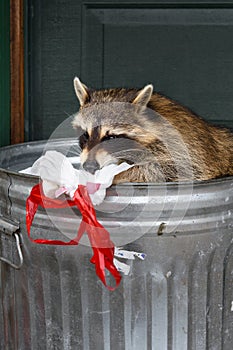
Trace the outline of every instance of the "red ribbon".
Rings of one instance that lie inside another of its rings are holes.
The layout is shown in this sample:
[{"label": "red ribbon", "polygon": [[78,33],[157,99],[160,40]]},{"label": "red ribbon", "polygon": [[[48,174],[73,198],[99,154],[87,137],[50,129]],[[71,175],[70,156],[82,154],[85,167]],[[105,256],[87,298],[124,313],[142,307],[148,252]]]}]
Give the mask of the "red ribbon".
[{"label": "red ribbon", "polygon": [[[51,199],[45,196],[44,195],[40,183],[32,188],[31,192],[26,202],[26,223],[28,235],[31,241],[38,244],[63,245],[78,245],[81,238],[85,232],[87,232],[94,254],[90,261],[95,265],[97,275],[106,287],[111,291],[116,289],[121,280],[121,275],[117,270],[113,262],[114,256],[114,245],[110,238],[109,232],[99,223],[96,217],[96,213],[86,188],[85,186],[79,185],[74,195],[73,200],[68,200],[64,201],[56,199]],[[82,215],[82,220],[76,237],[68,242],[60,241],[62,240],[38,239],[32,239],[30,235],[30,231],[33,220],[39,205],[44,208],[61,208],[77,206]],[[114,287],[108,286],[106,282],[105,269],[109,271],[114,278],[116,283]]]}]

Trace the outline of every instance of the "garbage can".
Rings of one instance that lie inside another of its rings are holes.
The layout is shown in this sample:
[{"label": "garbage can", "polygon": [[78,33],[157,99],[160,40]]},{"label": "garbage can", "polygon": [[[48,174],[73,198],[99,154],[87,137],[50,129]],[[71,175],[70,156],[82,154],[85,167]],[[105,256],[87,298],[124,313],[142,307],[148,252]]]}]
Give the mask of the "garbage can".
[{"label": "garbage can", "polygon": [[[112,239],[118,245],[126,245],[128,249],[145,252],[145,261],[131,260],[131,273],[127,276],[123,276],[120,286],[113,292],[107,290],[96,277],[94,266],[90,264],[91,248],[84,244],[74,247],[37,245],[28,240],[25,223],[25,203],[32,187],[38,182],[38,178],[17,172],[31,165],[43,152],[46,142],[33,142],[0,149],[0,324],[0,349],[9,350],[74,350],[78,349],[91,350],[151,350],[207,350],[232,350],[233,339],[233,178],[229,177],[210,181],[195,183],[124,184],[108,188],[106,200],[96,208],[98,219],[110,233]],[[72,228],[77,229],[81,219],[77,211],[72,216],[70,212],[53,210],[49,214],[41,208],[37,213],[32,226],[32,235],[51,238],[72,234]],[[51,141],[49,148],[61,151],[70,147],[73,141],[69,139]]]}]

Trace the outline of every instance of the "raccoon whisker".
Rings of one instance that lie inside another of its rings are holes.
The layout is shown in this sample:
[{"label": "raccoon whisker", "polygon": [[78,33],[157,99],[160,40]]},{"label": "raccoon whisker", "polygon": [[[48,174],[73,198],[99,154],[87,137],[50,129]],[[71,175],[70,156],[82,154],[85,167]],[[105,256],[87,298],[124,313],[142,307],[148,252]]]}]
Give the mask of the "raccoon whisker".
[{"label": "raccoon whisker", "polygon": [[73,143],[71,148],[68,150],[71,151],[76,152],[77,151],[81,152],[81,148],[79,144],[79,142],[75,143]]},{"label": "raccoon whisker", "polygon": [[69,149],[69,152],[74,152],[72,153],[77,152],[81,152],[82,151],[81,148],[78,143],[74,145],[73,144],[72,148]]},{"label": "raccoon whisker", "polygon": [[113,164],[113,162],[105,161],[101,167],[103,168],[104,167],[110,164]]},{"label": "raccoon whisker", "polygon": [[127,149],[129,150],[120,151],[112,153],[110,154],[112,155],[116,158],[118,159],[125,158],[125,159],[134,163],[142,162],[147,163],[153,161],[154,157],[153,156],[149,151],[145,152],[145,150],[135,149]]},{"label": "raccoon whisker", "polygon": [[80,157],[81,152],[77,153],[79,152],[68,152],[68,157],[73,157],[71,156]]},{"label": "raccoon whisker", "polygon": [[148,161],[150,160],[146,161],[145,161],[134,163],[135,166],[139,166],[146,165],[152,162],[150,161],[152,160]]},{"label": "raccoon whisker", "polygon": [[[119,153],[119,155],[126,154],[128,152],[137,151],[141,150],[138,148],[132,148],[130,149],[117,151],[115,152],[111,152],[112,155],[117,156]],[[141,152],[143,152],[142,150]]]},{"label": "raccoon whisker", "polygon": [[149,164],[153,161],[149,160],[139,161],[136,161],[132,159],[125,159],[125,161],[129,163],[134,165],[135,166],[141,166]]},{"label": "raccoon whisker", "polygon": [[80,156],[81,152],[81,148],[76,149],[78,148],[74,149],[75,150],[69,149],[67,153],[70,155],[79,156]]},{"label": "raccoon whisker", "polygon": [[74,115],[75,114],[71,114],[65,111],[62,112],[64,113],[69,117],[73,117]]}]

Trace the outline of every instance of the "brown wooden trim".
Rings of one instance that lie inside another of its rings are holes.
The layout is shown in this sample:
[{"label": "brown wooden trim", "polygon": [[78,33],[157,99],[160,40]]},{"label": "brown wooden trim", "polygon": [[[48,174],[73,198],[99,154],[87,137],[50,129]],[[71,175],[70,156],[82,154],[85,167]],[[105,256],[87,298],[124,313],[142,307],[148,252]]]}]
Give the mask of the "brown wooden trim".
[{"label": "brown wooden trim", "polygon": [[11,11],[10,18],[10,34],[11,42],[10,46],[11,60],[11,144],[19,143],[24,141],[24,51],[23,18],[23,0],[10,0],[10,7]]}]

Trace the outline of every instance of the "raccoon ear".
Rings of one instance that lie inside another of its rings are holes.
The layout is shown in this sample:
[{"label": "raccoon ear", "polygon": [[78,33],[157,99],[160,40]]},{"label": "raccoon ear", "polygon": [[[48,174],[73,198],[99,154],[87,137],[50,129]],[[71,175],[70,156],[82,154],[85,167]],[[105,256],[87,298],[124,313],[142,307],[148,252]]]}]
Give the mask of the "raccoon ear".
[{"label": "raccoon ear", "polygon": [[136,97],[133,101],[133,102],[131,103],[136,104],[143,106],[146,106],[150,100],[153,93],[153,85],[151,84],[147,85],[143,88],[143,89],[139,91]]},{"label": "raccoon ear", "polygon": [[86,103],[90,96],[89,95],[88,88],[82,83],[78,77],[75,77],[74,80],[74,87],[76,95],[80,103],[81,108],[85,103]]}]

